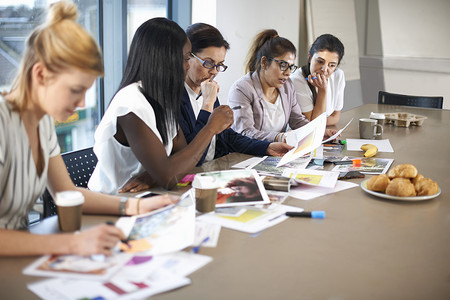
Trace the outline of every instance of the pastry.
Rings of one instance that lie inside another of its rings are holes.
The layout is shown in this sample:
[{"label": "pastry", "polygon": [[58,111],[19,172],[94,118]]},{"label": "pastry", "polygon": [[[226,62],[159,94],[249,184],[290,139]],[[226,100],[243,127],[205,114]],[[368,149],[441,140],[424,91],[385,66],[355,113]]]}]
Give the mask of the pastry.
[{"label": "pastry", "polygon": [[425,177],[421,174],[418,174],[417,176],[411,179],[411,181],[414,185],[418,182],[424,178]]},{"label": "pastry", "polygon": [[418,173],[417,169],[414,165],[410,164],[401,164],[396,166],[388,172],[389,179],[390,178],[414,178],[416,177]]},{"label": "pastry", "polygon": [[379,174],[381,175],[374,176],[370,178],[367,182],[367,189],[374,191],[381,192],[385,193],[386,188],[390,182],[390,181],[389,177],[385,174]]},{"label": "pastry", "polygon": [[405,197],[416,196],[416,192],[414,186],[409,179],[403,178],[394,178],[388,185],[386,189],[386,194],[394,196]]},{"label": "pastry", "polygon": [[414,186],[417,194],[419,196],[424,196],[433,195],[439,192],[439,187],[437,183],[429,178],[422,178],[422,179],[416,182]]}]

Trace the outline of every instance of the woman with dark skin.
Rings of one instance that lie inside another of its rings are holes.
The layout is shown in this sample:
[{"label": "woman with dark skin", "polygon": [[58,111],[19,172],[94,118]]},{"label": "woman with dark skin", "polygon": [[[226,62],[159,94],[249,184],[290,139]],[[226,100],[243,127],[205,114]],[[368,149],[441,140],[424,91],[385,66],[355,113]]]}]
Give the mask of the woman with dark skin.
[{"label": "woman with dark skin", "polygon": [[136,32],[132,42],[122,82],[96,132],[94,149],[99,161],[89,183],[91,189],[112,193],[117,193],[131,177],[135,179],[135,183],[144,182],[149,186],[156,184],[167,189],[174,187],[179,180],[197,164],[213,136],[230,127],[233,121],[233,111],[227,106],[222,106],[216,109],[205,126],[191,143],[187,144],[184,135],[178,125],[178,119],[185,72],[188,70],[191,57],[191,46],[184,31],[174,22],[164,18],[154,18],[143,23]]}]

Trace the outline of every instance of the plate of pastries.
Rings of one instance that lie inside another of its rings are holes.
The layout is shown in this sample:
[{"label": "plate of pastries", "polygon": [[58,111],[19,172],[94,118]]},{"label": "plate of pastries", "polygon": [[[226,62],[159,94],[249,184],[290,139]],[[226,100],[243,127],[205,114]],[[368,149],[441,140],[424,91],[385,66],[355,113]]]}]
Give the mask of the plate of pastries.
[{"label": "plate of pastries", "polygon": [[440,195],[441,190],[436,182],[429,178],[427,178],[420,174],[415,166],[411,164],[400,164],[391,169],[387,174],[382,174],[374,176],[369,179],[362,182],[361,187],[364,191],[375,196],[387,199],[407,201],[420,201],[432,199]]}]

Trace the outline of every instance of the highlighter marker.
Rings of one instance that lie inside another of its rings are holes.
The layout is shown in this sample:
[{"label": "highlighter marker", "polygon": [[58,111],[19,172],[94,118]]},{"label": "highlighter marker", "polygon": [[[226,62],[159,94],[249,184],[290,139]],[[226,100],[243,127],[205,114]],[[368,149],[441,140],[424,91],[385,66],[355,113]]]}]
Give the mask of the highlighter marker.
[{"label": "highlighter marker", "polygon": [[286,212],[285,215],[291,217],[300,217],[313,218],[317,218],[324,219],[325,217],[325,212],[323,211],[314,211],[308,212],[304,211],[302,212]]}]

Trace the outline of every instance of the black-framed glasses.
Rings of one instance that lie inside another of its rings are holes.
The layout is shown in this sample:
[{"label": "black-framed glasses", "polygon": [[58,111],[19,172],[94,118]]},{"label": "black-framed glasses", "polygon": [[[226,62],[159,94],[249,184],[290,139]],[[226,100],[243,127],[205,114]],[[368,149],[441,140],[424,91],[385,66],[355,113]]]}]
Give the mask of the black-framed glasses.
[{"label": "black-framed glasses", "polygon": [[229,67],[223,64],[216,64],[212,61],[208,60],[204,60],[200,58],[193,53],[191,51],[191,56],[192,56],[201,62],[203,67],[210,69],[217,68],[215,69],[219,72],[223,72]]},{"label": "black-framed glasses", "polygon": [[290,64],[287,62],[283,60],[279,60],[269,57],[267,58],[270,60],[275,61],[279,64],[280,70],[284,72],[285,71],[288,69],[290,69],[291,73],[294,73],[298,68],[299,67],[293,64]]}]

